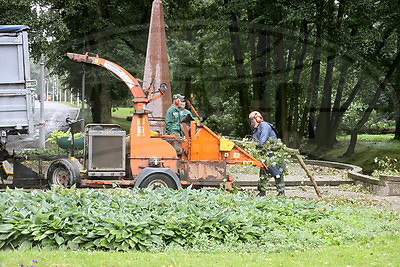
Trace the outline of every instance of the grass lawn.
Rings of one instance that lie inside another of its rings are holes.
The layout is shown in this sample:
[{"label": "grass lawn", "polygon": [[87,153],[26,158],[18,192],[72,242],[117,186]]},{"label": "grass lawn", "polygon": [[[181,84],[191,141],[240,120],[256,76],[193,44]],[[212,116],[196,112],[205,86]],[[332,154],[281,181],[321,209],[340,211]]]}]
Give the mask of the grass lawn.
[{"label": "grass lawn", "polygon": [[112,123],[119,124],[125,131],[129,132],[130,128],[131,121],[128,121],[127,118],[128,116],[132,116],[132,114],[133,108],[116,108],[118,109],[113,109],[112,114]]},{"label": "grass lawn", "polygon": [[397,250],[400,246],[400,235],[386,235],[369,241],[347,245],[323,247],[301,251],[292,251],[281,253],[264,254],[256,253],[206,253],[179,251],[164,252],[160,253],[142,252],[127,252],[81,251],[59,250],[1,251],[0,255],[1,266],[18,266],[22,264],[25,266],[57,266],[61,267],[72,266],[297,266],[399,266],[400,260],[400,255]]}]

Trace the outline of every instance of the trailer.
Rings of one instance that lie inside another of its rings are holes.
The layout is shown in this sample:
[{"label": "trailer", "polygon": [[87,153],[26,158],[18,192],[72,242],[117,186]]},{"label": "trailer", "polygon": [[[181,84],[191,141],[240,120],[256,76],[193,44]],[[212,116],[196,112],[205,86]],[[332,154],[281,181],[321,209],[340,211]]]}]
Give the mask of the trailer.
[{"label": "trailer", "polygon": [[33,121],[34,103],[33,91],[37,81],[31,80],[30,73],[30,64],[28,42],[28,31],[29,27],[22,25],[0,25],[0,116],[1,147],[5,146],[8,135],[25,134],[32,134],[34,129]]}]

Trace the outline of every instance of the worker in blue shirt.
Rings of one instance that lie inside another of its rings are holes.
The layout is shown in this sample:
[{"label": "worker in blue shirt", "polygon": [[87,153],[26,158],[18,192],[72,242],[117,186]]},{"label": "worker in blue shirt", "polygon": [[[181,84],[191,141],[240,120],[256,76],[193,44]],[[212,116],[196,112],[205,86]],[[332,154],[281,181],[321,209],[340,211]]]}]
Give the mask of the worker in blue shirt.
[{"label": "worker in blue shirt", "polygon": [[[261,149],[266,142],[270,138],[274,139],[278,139],[276,131],[272,125],[264,120],[260,112],[254,111],[249,114],[249,123],[253,130],[253,140],[257,142],[257,147]],[[268,175],[272,176],[275,180],[278,193],[279,196],[284,196],[285,192],[285,187],[282,170],[283,170],[284,166],[280,165],[270,165],[267,170],[265,169],[260,169],[260,178],[258,188],[260,196],[265,196],[267,181],[268,183]],[[275,154],[271,152],[267,155],[271,157]]]}]

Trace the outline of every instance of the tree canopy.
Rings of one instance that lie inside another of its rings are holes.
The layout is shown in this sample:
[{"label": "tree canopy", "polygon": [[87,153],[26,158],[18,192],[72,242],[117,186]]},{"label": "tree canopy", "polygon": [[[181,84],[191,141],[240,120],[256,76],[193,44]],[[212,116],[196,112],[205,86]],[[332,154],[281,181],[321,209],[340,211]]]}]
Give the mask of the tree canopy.
[{"label": "tree canopy", "polygon": [[[400,138],[399,51],[400,2],[393,0],[370,1],[326,0],[281,0],[275,1],[251,0],[198,0],[192,1],[170,0],[163,1],[166,22],[172,87],[173,93],[194,94],[193,102],[202,113],[206,123],[216,131],[226,135],[243,136],[250,133],[246,116],[252,109],[261,111],[265,119],[275,124],[284,143],[297,148],[304,139],[317,143],[318,149],[325,149],[334,146],[338,130],[351,130],[353,142],[371,114],[378,120],[390,119],[396,121],[396,139]],[[51,0],[2,1],[0,24],[28,24],[32,30],[32,51],[37,60],[42,53],[46,56],[48,68],[61,77],[65,85],[78,90],[81,86],[81,76],[85,70],[88,91],[85,97],[91,103],[93,122],[110,122],[111,108],[132,97],[121,82],[90,66],[81,66],[69,61],[64,55],[68,52],[90,52],[118,63],[138,78],[142,78],[151,8],[151,1],[105,0],[71,1]],[[350,146],[347,154],[352,153]]]}]

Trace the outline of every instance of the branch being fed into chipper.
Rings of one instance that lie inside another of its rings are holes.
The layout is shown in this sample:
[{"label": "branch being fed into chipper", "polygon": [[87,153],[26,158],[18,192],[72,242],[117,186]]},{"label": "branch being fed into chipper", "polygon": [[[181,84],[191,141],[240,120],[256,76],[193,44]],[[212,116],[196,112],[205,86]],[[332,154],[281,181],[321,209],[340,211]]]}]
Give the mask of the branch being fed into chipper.
[{"label": "branch being fed into chipper", "polygon": [[289,154],[295,157],[303,169],[306,173],[310,180],[314,188],[317,195],[317,196],[321,198],[322,196],[316,183],[311,173],[304,162],[300,154],[299,150],[286,147],[282,146],[272,146],[267,149],[272,151],[281,149],[288,153]]}]

